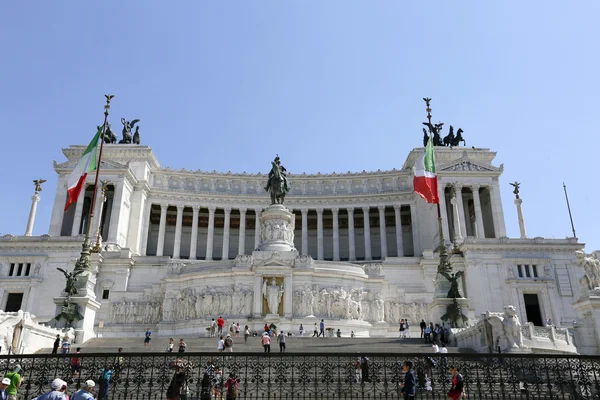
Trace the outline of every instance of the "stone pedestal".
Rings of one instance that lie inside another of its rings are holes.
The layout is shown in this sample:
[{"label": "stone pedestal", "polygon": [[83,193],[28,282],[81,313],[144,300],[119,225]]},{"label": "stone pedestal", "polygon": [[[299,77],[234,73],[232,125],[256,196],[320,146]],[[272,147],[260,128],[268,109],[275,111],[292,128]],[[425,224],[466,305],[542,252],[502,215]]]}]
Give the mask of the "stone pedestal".
[{"label": "stone pedestal", "polygon": [[[69,299],[66,297],[58,297],[53,299],[53,301],[56,305],[56,315],[60,315],[64,301],[67,300],[77,305],[80,314],[84,318],[69,325],[75,330],[74,343],[81,344],[95,337],[94,326],[96,313],[100,306],[99,302],[89,297],[72,297]],[[56,321],[56,327],[63,327],[66,321]]]},{"label": "stone pedestal", "polygon": [[578,352],[582,354],[600,354],[600,287],[583,296],[577,301],[573,305],[578,314],[578,318],[576,326],[574,330]]},{"label": "stone pedestal", "polygon": [[[432,302],[429,306],[429,317],[431,321],[438,321],[442,322],[441,317],[446,314],[448,306],[452,305],[454,299],[448,298],[445,296],[443,297],[438,297],[434,298]],[[468,307],[469,302],[467,298],[457,298],[456,300],[461,308],[462,312],[469,320],[473,320],[475,318],[474,314]],[[450,321],[447,321],[446,324],[450,324]]]},{"label": "stone pedestal", "polygon": [[260,236],[260,242],[257,250],[260,251],[295,251],[294,240],[295,216],[284,206],[280,204],[275,204],[268,207],[261,213],[260,220],[261,225]]}]

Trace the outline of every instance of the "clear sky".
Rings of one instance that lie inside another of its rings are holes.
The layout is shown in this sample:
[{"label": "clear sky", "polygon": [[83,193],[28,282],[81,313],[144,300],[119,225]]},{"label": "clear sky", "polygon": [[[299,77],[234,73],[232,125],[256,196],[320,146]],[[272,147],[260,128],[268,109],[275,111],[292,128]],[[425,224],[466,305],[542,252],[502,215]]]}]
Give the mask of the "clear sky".
[{"label": "clear sky", "polygon": [[13,1],[0,4],[1,73],[0,116],[2,127],[0,158],[2,195],[0,199],[0,233],[24,234],[35,178],[46,178],[33,234],[46,234],[57,183],[51,160],[64,161],[61,149],[72,144],[87,144],[101,122],[105,92],[115,94],[110,120],[119,132],[120,118],[139,118],[143,143],[152,147],[163,167],[242,172],[267,172],[274,153],[279,153],[289,172],[339,172],[400,168],[411,148],[422,146],[422,124],[425,114],[422,96],[432,97],[434,119],[464,129],[467,145],[497,150],[496,165],[506,164],[501,181],[503,202],[509,236],[518,238],[519,232],[510,181],[520,181],[528,235],[561,238],[572,235],[561,182],[567,183],[578,237],[590,251],[600,248],[600,219],[596,115],[599,108],[599,1],[395,1],[240,1],[236,2],[111,0],[107,1]]}]

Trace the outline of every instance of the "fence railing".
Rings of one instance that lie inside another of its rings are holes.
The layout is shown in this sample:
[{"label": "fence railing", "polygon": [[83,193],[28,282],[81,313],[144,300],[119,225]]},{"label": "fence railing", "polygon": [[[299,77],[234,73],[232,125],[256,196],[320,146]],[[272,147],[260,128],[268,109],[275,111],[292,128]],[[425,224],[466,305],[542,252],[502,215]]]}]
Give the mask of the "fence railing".
[{"label": "fence railing", "polygon": [[[417,399],[444,399],[451,386],[450,364],[456,366],[463,374],[467,399],[600,399],[600,357],[552,355],[415,354],[347,353],[332,354],[296,353],[186,353],[182,354],[157,353],[79,354],[80,368],[72,367],[72,355],[16,355],[0,357],[0,373],[4,374],[19,364],[22,369],[23,384],[19,390],[19,398],[28,400],[50,390],[50,383],[55,377],[69,382],[68,393],[72,395],[88,378],[98,382],[102,368],[107,368],[114,371],[108,386],[109,399],[167,399],[167,390],[176,371],[169,364],[178,359],[186,363],[184,395],[189,399],[226,399],[226,390],[222,389],[223,382],[233,373],[239,381],[238,399],[402,399],[400,390],[404,375],[402,369],[404,361],[412,361],[417,379]],[[203,388],[202,380],[207,369],[212,373],[210,388]],[[367,357],[367,362],[359,363],[361,357]],[[102,389],[96,386],[95,393]],[[219,378],[218,369],[223,372]]]}]

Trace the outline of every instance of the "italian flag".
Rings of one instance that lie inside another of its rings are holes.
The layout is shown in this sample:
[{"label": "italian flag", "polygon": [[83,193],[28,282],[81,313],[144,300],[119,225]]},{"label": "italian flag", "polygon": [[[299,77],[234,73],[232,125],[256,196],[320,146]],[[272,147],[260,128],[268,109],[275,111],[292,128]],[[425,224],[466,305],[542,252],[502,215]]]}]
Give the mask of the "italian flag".
[{"label": "italian flag", "polygon": [[85,183],[88,173],[95,171],[97,167],[97,153],[99,140],[102,133],[102,126],[100,126],[98,131],[87,147],[78,163],[68,178],[68,197],[66,202],[64,211],[66,212],[71,204],[76,202]]},{"label": "italian flag", "polygon": [[428,203],[435,204],[439,204],[439,199],[437,179],[435,168],[435,159],[432,138],[430,138],[425,149],[424,153],[416,163],[414,167],[414,177],[413,181],[414,187],[414,191],[418,194]]}]

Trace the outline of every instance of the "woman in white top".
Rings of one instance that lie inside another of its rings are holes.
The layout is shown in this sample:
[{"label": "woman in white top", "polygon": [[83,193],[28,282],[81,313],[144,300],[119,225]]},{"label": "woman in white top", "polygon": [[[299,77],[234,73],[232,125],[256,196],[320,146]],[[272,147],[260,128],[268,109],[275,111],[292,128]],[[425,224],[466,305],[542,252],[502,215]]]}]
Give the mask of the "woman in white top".
[{"label": "woman in white top", "polygon": [[218,352],[223,352],[224,350],[224,341],[223,336],[221,336],[219,341],[218,342],[218,346],[217,348]]}]

